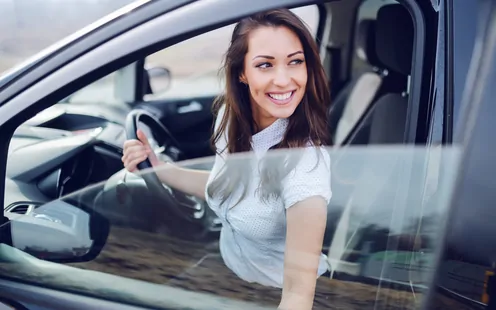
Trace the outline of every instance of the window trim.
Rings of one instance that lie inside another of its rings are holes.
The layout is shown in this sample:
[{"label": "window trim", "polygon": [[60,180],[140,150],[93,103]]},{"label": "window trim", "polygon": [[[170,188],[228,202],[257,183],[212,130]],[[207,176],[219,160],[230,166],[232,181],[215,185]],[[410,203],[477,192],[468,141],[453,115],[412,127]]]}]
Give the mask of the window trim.
[{"label": "window trim", "polygon": [[453,75],[454,69],[454,59],[453,61],[454,53],[453,49],[454,47],[454,23],[453,0],[445,0],[444,11],[445,9],[445,48],[446,52],[445,59],[445,70],[444,109],[443,136],[443,143],[447,143],[451,144],[453,141],[453,113],[454,109],[453,105],[454,103],[454,79]]}]

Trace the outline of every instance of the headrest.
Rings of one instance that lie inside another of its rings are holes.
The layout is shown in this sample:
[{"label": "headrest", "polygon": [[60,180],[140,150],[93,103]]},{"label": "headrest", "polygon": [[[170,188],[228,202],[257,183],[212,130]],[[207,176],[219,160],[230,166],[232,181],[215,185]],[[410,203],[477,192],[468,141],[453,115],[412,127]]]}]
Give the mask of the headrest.
[{"label": "headrest", "polygon": [[411,67],[413,51],[414,27],[413,20],[406,8],[399,4],[392,4],[381,7],[377,13],[376,30],[376,49],[377,55],[381,63],[385,65],[388,69],[392,70],[404,75],[409,75],[411,71]]},{"label": "headrest", "polygon": [[379,66],[380,64],[376,51],[376,43],[375,39],[376,35],[376,24],[375,20],[371,19],[364,19],[359,22],[357,32],[356,53],[359,58],[373,66]]}]

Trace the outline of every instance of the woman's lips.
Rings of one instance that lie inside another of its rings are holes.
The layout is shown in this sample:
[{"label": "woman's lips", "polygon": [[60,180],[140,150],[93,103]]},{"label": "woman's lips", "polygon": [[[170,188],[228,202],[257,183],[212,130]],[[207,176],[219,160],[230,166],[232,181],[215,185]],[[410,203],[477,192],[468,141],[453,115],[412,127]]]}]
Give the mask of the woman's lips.
[{"label": "woman's lips", "polygon": [[295,92],[294,90],[284,93],[267,93],[267,97],[274,103],[277,105],[284,105],[289,103],[293,99]]}]

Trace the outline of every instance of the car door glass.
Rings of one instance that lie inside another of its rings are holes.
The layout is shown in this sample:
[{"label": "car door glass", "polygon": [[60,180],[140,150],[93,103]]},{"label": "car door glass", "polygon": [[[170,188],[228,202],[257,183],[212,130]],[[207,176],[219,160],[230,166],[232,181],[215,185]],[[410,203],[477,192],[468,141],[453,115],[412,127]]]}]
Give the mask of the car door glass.
[{"label": "car door glass", "polygon": [[[276,306],[280,297],[280,290],[240,280],[223,262],[218,243],[221,222],[205,203],[174,191],[176,203],[189,212],[199,205],[198,220],[186,221],[178,217],[143,181],[141,177],[159,172],[161,168],[135,174],[117,171],[109,178],[96,184],[72,188],[72,193],[45,203],[33,202],[11,202],[5,213],[11,220],[13,247],[0,245],[0,275],[55,289],[61,289],[107,299],[164,309],[175,303],[199,310],[199,302],[217,309],[239,309]],[[445,218],[460,151],[455,147],[443,147],[442,158],[431,163],[430,169],[449,172],[433,190],[437,199],[425,201],[422,191],[429,183],[429,178],[409,178],[410,172],[424,169],[426,160],[432,156],[425,148],[400,148],[350,148],[344,153],[328,148],[333,164],[333,198],[328,208],[328,220],[323,250],[328,257],[330,276],[318,278],[314,309],[328,309],[331,305],[360,310],[364,305],[383,307],[400,304],[415,308],[421,303],[423,294],[429,284],[442,222]],[[59,192],[54,187],[63,185],[68,167],[54,176],[37,177],[33,184],[47,194]],[[232,162],[240,170],[248,169],[254,156],[248,153]],[[14,199],[22,183],[17,175],[6,192],[9,199]],[[213,158],[207,158],[195,162],[193,169],[210,169]],[[86,170],[74,163],[75,167],[72,177],[81,180]],[[356,162],[363,163],[361,171],[357,174]],[[275,158],[291,153],[270,153]],[[102,173],[94,170],[90,174]]]}]

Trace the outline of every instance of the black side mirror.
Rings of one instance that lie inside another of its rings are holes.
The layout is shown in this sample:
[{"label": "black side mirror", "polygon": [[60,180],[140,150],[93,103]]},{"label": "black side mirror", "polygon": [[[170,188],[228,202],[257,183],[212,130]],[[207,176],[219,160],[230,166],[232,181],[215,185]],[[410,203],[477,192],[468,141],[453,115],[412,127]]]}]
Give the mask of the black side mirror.
[{"label": "black side mirror", "polygon": [[150,94],[154,94],[166,91],[170,88],[172,79],[170,70],[166,68],[156,66],[158,67],[149,67],[144,70],[145,74],[144,79],[144,95]]},{"label": "black side mirror", "polygon": [[30,209],[24,214],[4,213],[10,220],[11,235],[13,247],[40,259],[60,263],[67,263],[91,261],[99,255],[105,244],[110,231],[110,225],[108,220],[96,211],[88,209],[66,200],[56,200],[46,204],[24,203],[21,207]]}]

